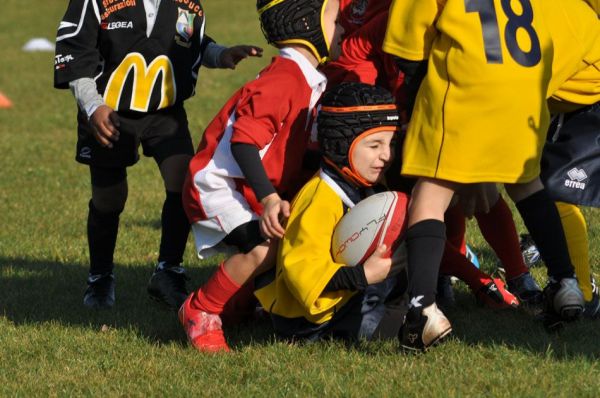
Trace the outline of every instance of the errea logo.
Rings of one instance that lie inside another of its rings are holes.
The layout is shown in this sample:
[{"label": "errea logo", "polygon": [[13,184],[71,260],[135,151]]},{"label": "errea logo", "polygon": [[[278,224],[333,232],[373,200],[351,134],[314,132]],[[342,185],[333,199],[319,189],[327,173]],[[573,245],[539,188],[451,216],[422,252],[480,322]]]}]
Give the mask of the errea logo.
[{"label": "errea logo", "polygon": [[105,30],[126,29],[132,29],[133,27],[133,22],[131,21],[120,21],[116,22],[104,22],[100,24],[101,29]]},{"label": "errea logo", "polygon": [[587,179],[588,177],[584,170],[575,167],[567,172],[568,179],[566,179],[564,185],[569,188],[572,188],[584,190],[586,185],[583,181]]}]

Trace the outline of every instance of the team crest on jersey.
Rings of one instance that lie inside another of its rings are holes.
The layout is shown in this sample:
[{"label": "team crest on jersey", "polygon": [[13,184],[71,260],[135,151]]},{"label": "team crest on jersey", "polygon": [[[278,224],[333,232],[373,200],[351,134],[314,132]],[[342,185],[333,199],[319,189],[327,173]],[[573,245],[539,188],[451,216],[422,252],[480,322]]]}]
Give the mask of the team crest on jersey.
[{"label": "team crest on jersey", "polygon": [[369,0],[353,0],[351,4],[351,17],[354,19],[362,19],[362,18],[365,14],[367,9]]},{"label": "team crest on jersey", "polygon": [[189,11],[178,7],[178,16],[176,24],[176,30],[177,34],[175,37],[175,41],[180,45],[187,47],[191,45],[190,41],[194,32],[193,24],[195,16],[196,15],[189,12]]}]

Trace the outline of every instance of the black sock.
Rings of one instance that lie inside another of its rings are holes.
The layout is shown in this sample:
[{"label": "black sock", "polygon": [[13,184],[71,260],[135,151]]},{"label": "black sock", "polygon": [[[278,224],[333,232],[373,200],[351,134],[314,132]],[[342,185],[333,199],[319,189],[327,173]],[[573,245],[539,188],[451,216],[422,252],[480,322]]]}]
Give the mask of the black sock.
[{"label": "black sock", "polygon": [[87,231],[90,259],[90,274],[103,274],[112,272],[113,268],[113,258],[118,231],[120,211],[107,213],[101,212],[94,206],[90,199],[87,226]]},{"label": "black sock", "polygon": [[420,313],[422,309],[434,303],[436,294],[438,276],[440,265],[444,251],[446,236],[446,229],[445,224],[441,221],[433,219],[428,219],[415,224],[407,230],[406,241],[407,245],[408,257],[409,292],[409,302],[410,308],[409,313],[413,316]]},{"label": "black sock", "polygon": [[565,277],[573,277],[574,270],[570,260],[568,249],[559,213],[553,200],[548,196],[546,191],[542,189],[515,204],[527,228],[539,251],[541,256],[547,267],[548,271],[548,275],[557,281]]},{"label": "black sock", "polygon": [[161,224],[162,230],[159,257],[159,262],[165,262],[169,266],[177,266],[182,263],[186,244],[190,228],[190,224],[183,208],[182,199],[182,194],[178,192],[173,192],[167,191],[161,217]]}]

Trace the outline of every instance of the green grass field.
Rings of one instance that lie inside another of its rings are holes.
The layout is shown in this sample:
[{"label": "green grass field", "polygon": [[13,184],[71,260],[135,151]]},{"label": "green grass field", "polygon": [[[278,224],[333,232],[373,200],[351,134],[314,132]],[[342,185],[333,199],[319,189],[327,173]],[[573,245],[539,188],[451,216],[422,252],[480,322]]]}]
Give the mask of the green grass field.
[{"label": "green grass field", "polygon": [[[465,286],[457,285],[457,307],[448,312],[456,332],[449,342],[420,357],[399,354],[396,341],[347,347],[336,342],[294,347],[275,340],[268,323],[233,328],[226,333],[234,352],[230,355],[205,356],[188,346],[175,314],[157,308],[147,297],[145,289],[157,255],[163,188],[153,160],[144,159],[129,171],[130,195],[122,220],[116,255],[117,305],[111,312],[89,312],[81,304],[87,270],[86,208],[90,193],[88,170],[74,161],[76,104],[69,92],[52,89],[53,53],[23,53],[21,48],[31,37],[45,37],[52,40],[68,1],[50,0],[28,2],[3,0],[0,22],[0,90],[15,102],[13,109],[0,109],[0,396],[416,396],[598,396],[600,392],[600,321],[582,321],[568,326],[561,334],[549,335],[531,317],[521,312],[496,312],[477,306]],[[268,48],[264,58],[247,61],[235,71],[202,70],[196,96],[186,103],[195,142],[199,140],[202,130],[232,92],[267,64],[274,50]],[[264,45],[253,3],[247,0],[208,1],[204,4],[208,18],[207,33],[224,44],[248,43]],[[191,237],[185,259],[194,288],[207,279],[217,262],[200,262],[194,257]],[[596,273],[599,269],[600,217],[597,210],[585,210],[590,230],[591,260]],[[496,260],[471,224],[469,241],[482,258],[484,267],[491,272]],[[535,276],[542,282],[543,270],[535,269]]]}]

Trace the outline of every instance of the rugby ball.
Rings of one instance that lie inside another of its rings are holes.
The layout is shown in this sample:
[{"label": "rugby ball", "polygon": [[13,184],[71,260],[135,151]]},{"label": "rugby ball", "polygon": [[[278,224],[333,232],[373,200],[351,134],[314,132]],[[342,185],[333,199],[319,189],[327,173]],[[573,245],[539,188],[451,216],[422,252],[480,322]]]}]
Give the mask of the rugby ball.
[{"label": "rugby ball", "polygon": [[391,255],[401,242],[407,226],[407,218],[408,196],[402,192],[386,191],[368,197],[358,203],[345,214],[336,226],[332,238],[331,253],[335,262],[352,266],[361,265],[381,244],[386,244],[388,249],[387,256]]}]

